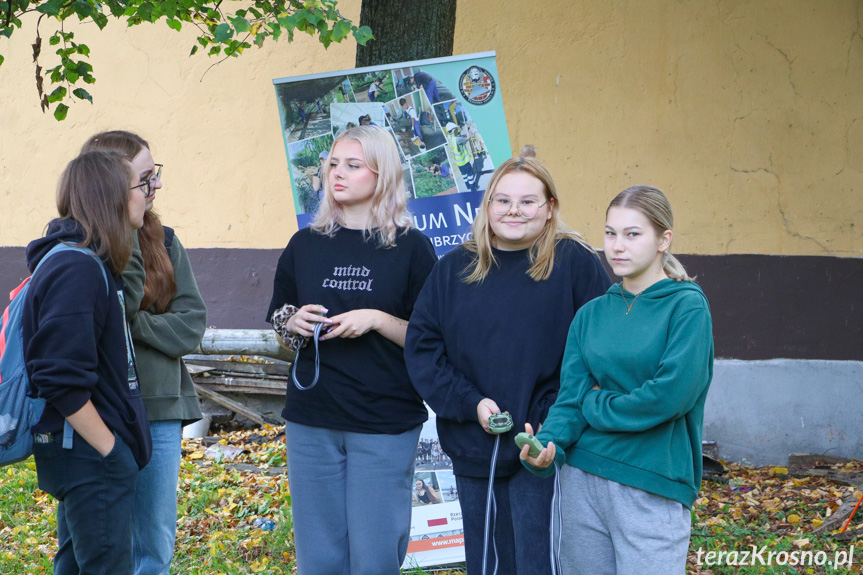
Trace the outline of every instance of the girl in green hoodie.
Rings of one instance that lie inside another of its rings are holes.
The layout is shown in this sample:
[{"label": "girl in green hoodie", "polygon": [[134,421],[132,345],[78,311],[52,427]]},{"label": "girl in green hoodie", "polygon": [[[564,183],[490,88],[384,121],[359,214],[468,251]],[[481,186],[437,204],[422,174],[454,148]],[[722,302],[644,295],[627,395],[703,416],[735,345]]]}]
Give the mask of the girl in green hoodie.
[{"label": "girl in green hoodie", "polygon": [[579,310],[569,330],[561,376],[561,391],[537,437],[545,446],[537,457],[530,456],[526,445],[520,456],[528,468],[540,475],[549,475],[560,468],[562,519],[560,557],[564,573],[602,575],[684,574],[690,534],[690,510],[700,486],[702,425],[704,405],[713,370],[712,322],[706,297],[670,251],[673,236],[671,204],[659,189],[636,185],[621,192],[607,208],[604,245],[606,260],[621,282]]}]

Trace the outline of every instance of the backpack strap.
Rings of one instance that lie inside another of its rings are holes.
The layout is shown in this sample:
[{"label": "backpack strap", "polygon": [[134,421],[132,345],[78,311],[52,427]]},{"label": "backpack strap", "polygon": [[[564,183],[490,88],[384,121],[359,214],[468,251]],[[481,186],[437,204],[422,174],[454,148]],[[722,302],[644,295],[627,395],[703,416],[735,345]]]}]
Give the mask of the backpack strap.
[{"label": "backpack strap", "polygon": [[104,264],[98,256],[94,253],[92,249],[85,247],[81,247],[65,244],[61,242],[54,246],[38,263],[31,276],[36,274],[39,269],[49,257],[57,253],[65,251],[75,251],[89,255],[95,259],[99,264],[106,287],[106,294],[110,295],[110,286],[107,277],[106,270]]},{"label": "backpack strap", "polygon": [[[99,264],[106,287],[106,295],[110,297],[110,288],[104,264],[91,248],[84,247],[72,246],[61,242],[54,246],[39,262],[33,272],[32,277],[49,257],[57,253],[65,251],[75,251],[89,255],[95,259]],[[73,435],[74,429],[66,418],[64,422],[63,440],[62,445],[63,449],[72,449],[73,445]]]},{"label": "backpack strap", "polygon": [[164,234],[165,237],[164,242],[165,247],[168,252],[169,256],[171,255],[171,251],[175,235],[175,231],[171,228],[167,226],[163,226]]}]

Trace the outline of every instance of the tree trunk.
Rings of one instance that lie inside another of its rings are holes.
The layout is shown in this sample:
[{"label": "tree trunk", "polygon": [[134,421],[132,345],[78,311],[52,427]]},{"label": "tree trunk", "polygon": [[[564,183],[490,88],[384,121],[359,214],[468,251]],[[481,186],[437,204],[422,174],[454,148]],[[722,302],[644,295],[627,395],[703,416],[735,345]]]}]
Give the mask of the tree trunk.
[{"label": "tree trunk", "polygon": [[366,46],[357,46],[356,66],[361,67],[448,56],[452,56],[457,0],[418,0],[407,2],[403,0],[363,0],[361,7],[360,25],[370,26],[375,39],[368,42]]}]

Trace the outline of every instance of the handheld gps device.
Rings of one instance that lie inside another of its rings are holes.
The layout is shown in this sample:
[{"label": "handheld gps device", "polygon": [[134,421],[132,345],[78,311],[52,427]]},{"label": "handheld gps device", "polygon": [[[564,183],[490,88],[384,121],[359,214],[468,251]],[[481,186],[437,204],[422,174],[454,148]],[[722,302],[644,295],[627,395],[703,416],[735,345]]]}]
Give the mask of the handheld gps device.
[{"label": "handheld gps device", "polygon": [[512,419],[509,413],[501,412],[490,416],[488,420],[489,432],[496,434],[502,434],[512,429],[513,425]]},{"label": "handheld gps device", "polygon": [[534,436],[525,432],[522,432],[517,434],[514,440],[520,450],[526,445],[530,445],[529,451],[529,455],[536,458],[542,451],[543,447],[540,441]]}]

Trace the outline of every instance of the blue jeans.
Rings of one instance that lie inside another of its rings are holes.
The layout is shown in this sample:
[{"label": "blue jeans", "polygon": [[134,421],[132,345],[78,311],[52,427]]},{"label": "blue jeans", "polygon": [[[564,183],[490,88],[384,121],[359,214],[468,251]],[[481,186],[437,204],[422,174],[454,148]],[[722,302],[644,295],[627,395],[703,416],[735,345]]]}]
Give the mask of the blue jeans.
[{"label": "blue jeans", "polygon": [[[497,509],[496,520],[490,527],[487,561],[487,574],[491,575],[494,570],[496,545],[498,561],[498,575],[535,574],[551,574],[550,553],[550,509],[553,490],[554,478],[541,478],[522,468],[511,476],[494,478],[494,491]],[[456,475],[464,528],[467,575],[482,575],[484,533],[488,479]]]},{"label": "blue jeans", "polygon": [[115,434],[115,446],[104,458],[75,432],[73,438],[73,448],[68,450],[62,448],[62,434],[47,443],[35,443],[33,447],[38,479],[39,488],[59,500],[57,511],[58,550],[54,558],[54,575],[107,575],[132,573],[131,519],[138,474],[138,468],[131,450],[127,444]]},{"label": "blue jeans", "polygon": [[285,427],[298,575],[399,575],[406,553],[409,540],[414,463],[421,426],[398,435],[354,433],[307,426],[287,422]]},{"label": "blue jeans", "polygon": [[139,474],[137,492],[135,498],[132,528],[135,575],[168,575],[174,550],[177,518],[177,487],[181,456],[182,425],[180,420],[150,421],[153,450],[150,462]]}]

